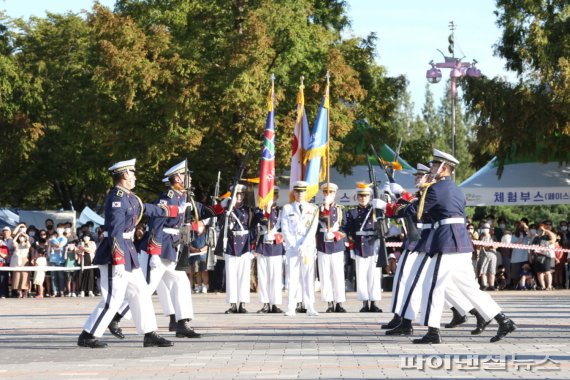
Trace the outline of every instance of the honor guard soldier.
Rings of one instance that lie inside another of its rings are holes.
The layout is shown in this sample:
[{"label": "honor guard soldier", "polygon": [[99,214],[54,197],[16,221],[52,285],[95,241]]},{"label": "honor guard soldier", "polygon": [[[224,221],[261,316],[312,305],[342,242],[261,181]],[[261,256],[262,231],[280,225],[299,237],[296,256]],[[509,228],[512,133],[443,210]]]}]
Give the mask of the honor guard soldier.
[{"label": "honor guard soldier", "polygon": [[349,246],[351,249],[351,257],[355,260],[357,291],[357,298],[363,302],[363,306],[359,312],[383,312],[375,303],[381,301],[381,269],[376,264],[378,256],[378,237],[375,225],[377,221],[374,209],[371,203],[372,189],[367,185],[363,183],[358,183],[356,189],[358,206],[348,211],[346,218],[346,230],[350,239]]},{"label": "honor guard soldier", "polygon": [[283,236],[280,232],[280,223],[281,209],[276,205],[279,195],[279,187],[275,185],[274,189],[273,202],[266,207],[265,210],[258,210],[255,216],[253,226],[256,243],[258,286],[259,301],[264,305],[257,313],[280,313],[284,312],[277,306],[282,304],[283,257]]},{"label": "honor guard soldier", "polygon": [[320,188],[322,192],[323,199],[323,203],[319,208],[319,228],[316,235],[319,275],[321,286],[321,299],[329,304],[326,313],[335,312],[347,312],[341,304],[346,301],[345,288],[344,265],[344,256],[346,237],[344,230],[346,220],[342,206],[336,204],[335,199],[338,186],[333,183],[323,183]]},{"label": "honor guard soldier", "polygon": [[423,293],[421,309],[423,324],[428,327],[428,333],[420,339],[415,339],[413,343],[441,343],[439,328],[441,316],[445,301],[445,292],[450,284],[455,284],[461,293],[471,302],[487,321],[494,318],[500,325],[495,336],[491,338],[491,342],[497,342],[516,329],[515,323],[501,312],[499,305],[486,293],[479,289],[470,260],[473,249],[472,242],[467,233],[465,222],[465,196],[451,178],[454,169],[459,162],[455,157],[434,148],[430,172],[430,177],[437,180],[423,192],[420,201],[406,205],[392,204],[385,205],[387,217],[412,216],[421,219],[424,213],[429,215],[433,221],[429,239],[428,255],[432,258],[424,269],[426,274],[422,285]]},{"label": "honor guard soldier", "polygon": [[[235,199],[227,198],[215,208],[216,214],[223,214],[223,209],[228,207],[230,202],[236,202],[229,217],[229,223],[226,249],[224,253],[226,280],[226,302],[230,304],[230,308],[226,310],[226,314],[235,313],[246,313],[245,304],[250,302],[250,288],[251,262],[253,258],[253,254],[251,251],[251,245],[250,226],[253,220],[253,213],[250,207],[244,204],[244,199],[246,186],[240,184],[236,184]],[[230,191],[234,191],[233,187]]]},{"label": "honor guard soldier", "polygon": [[102,300],[88,318],[78,339],[78,345],[83,347],[100,348],[108,346],[96,338],[100,338],[125,299],[129,303],[138,334],[144,334],[144,347],[171,347],[173,343],[156,334],[157,325],[152,302],[152,293],[144,278],[133,242],[135,227],[143,214],[150,217],[176,217],[180,211],[178,206],[144,204],[132,191],[135,186],[135,159],[117,163],[109,168],[114,180],[114,186],[109,193],[105,202],[104,238],[97,249],[93,264],[99,265]]},{"label": "honor guard soldier", "polygon": [[[200,334],[196,333],[188,324],[194,317],[190,283],[185,271],[176,270],[176,266],[184,244],[180,235],[180,229],[185,220],[185,213],[181,213],[177,218],[170,219],[158,218],[151,218],[148,223],[149,229],[148,242],[146,251],[141,252],[141,264],[146,278],[152,291],[157,290],[160,284],[159,299],[166,315],[175,315],[176,325],[175,329],[177,337],[199,338]],[[159,205],[175,206],[185,210],[194,210],[195,205],[188,201],[187,187],[191,182],[190,172],[187,167],[187,161],[185,160],[166,171],[165,176],[169,179],[170,187],[162,193],[157,201]]]},{"label": "honor guard soldier", "polygon": [[281,218],[281,229],[283,234],[284,246],[288,263],[287,267],[288,275],[288,308],[285,315],[294,316],[295,314],[298,290],[302,293],[302,300],[309,316],[318,316],[314,308],[314,293],[316,246],[316,233],[319,222],[318,218],[319,210],[317,206],[309,203],[305,200],[308,183],[304,181],[296,181],[293,190],[295,201],[283,207]]}]

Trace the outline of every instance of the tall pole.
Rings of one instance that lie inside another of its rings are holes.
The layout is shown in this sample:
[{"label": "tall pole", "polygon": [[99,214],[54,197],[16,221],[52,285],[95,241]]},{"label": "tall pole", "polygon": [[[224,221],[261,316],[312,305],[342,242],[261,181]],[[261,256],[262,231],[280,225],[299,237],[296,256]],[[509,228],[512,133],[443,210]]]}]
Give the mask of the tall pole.
[{"label": "tall pole", "polygon": [[[326,79],[325,102],[328,102],[327,115],[327,134],[326,157],[326,167],[327,187],[327,191],[330,191],[330,101],[329,94],[330,74],[327,69]],[[330,231],[331,225],[331,214],[332,210],[329,204],[329,211],[327,223],[327,232]]]}]

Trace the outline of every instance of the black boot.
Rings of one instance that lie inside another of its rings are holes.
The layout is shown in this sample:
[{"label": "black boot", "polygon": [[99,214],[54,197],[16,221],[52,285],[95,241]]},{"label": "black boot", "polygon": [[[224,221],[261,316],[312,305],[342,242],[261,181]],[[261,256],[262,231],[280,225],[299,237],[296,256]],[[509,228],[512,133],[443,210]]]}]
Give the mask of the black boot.
[{"label": "black boot", "polygon": [[402,318],[401,323],[393,329],[386,331],[385,335],[401,335],[405,336],[412,335],[413,333],[412,321],[408,319],[404,318]]},{"label": "black boot", "polygon": [[391,321],[388,322],[388,324],[385,324],[381,325],[381,329],[393,329],[395,328],[402,323],[402,317],[397,314],[394,314],[394,316]]},{"label": "black boot", "polygon": [[301,313],[306,313],[307,311],[307,310],[304,306],[302,302],[299,302],[297,303],[296,312]]},{"label": "black boot", "polygon": [[368,301],[363,301],[363,306],[360,310],[360,312],[369,312],[370,310],[369,306]]},{"label": "black boot", "polygon": [[328,308],[326,309],[326,313],[331,313],[335,311],[334,302],[328,302]]},{"label": "black boot", "polygon": [[176,331],[177,325],[175,315],[176,314],[172,314],[168,316],[170,317],[170,318],[168,331],[172,332]]},{"label": "black boot", "polygon": [[341,303],[337,303],[336,305],[335,312],[345,313],[346,311],[346,309],[344,309]]},{"label": "black boot", "polygon": [[108,328],[112,335],[119,339],[124,339],[125,337],[123,333],[122,334],[122,329],[120,328],[119,323],[121,321],[122,317],[123,316],[118,313],[116,313],[109,325]]},{"label": "black boot", "polygon": [[467,320],[467,316],[463,315],[462,315],[453,307],[452,306],[451,310],[453,314],[452,320],[448,323],[443,326],[446,328],[454,328],[466,322]]},{"label": "black boot", "polygon": [[174,346],[172,342],[162,337],[155,332],[149,332],[144,335],[143,347],[167,347]]},{"label": "black boot", "polygon": [[277,305],[272,305],[271,312],[272,313],[283,313],[283,310],[276,306]]},{"label": "black boot", "polygon": [[440,330],[437,328],[432,327],[428,327],[428,331],[422,338],[418,339],[414,339],[413,342],[415,344],[437,344],[442,343],[442,340],[440,334]]},{"label": "black boot", "polygon": [[77,341],[78,346],[82,347],[97,348],[106,348],[108,344],[98,341],[92,334],[85,332],[87,331],[82,331],[82,332],[78,338],[78,343]]},{"label": "black boot", "polygon": [[199,338],[202,336],[201,335],[197,333],[190,327],[189,323],[189,319],[182,319],[177,322],[176,329],[176,334],[175,336],[179,338]]},{"label": "black boot", "polygon": [[473,335],[480,335],[485,329],[492,320],[486,321],[485,320],[483,316],[475,309],[472,309],[469,313],[475,316],[476,318],[477,324],[475,329],[471,331],[472,336]]},{"label": "black boot", "polygon": [[245,308],[245,304],[242,302],[239,304],[238,313],[247,313],[247,310]]},{"label": "black boot", "polygon": [[381,313],[382,311],[382,309],[381,309],[375,305],[375,301],[371,301],[369,310],[370,312],[374,312]]},{"label": "black boot", "polygon": [[517,327],[515,323],[509,318],[502,313],[498,313],[494,319],[499,323],[499,327],[495,336],[490,339],[490,342],[496,342],[500,340],[508,334],[515,331]]},{"label": "black boot", "polygon": [[264,303],[263,307],[259,310],[258,309],[257,313],[269,313],[271,312],[271,308],[269,303]]},{"label": "black boot", "polygon": [[238,313],[237,305],[235,303],[231,303],[231,305],[229,309],[225,311],[225,314],[230,314]]}]

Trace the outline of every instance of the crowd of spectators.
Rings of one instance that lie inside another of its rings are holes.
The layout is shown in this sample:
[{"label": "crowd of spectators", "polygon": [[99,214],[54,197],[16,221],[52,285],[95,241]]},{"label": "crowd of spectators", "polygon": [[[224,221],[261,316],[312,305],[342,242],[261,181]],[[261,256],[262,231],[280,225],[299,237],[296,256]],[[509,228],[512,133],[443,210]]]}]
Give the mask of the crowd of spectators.
[{"label": "crowd of spectators", "polygon": [[[90,266],[95,253],[98,230],[93,230],[93,223],[87,223],[77,230],[72,229],[72,222],[59,223],[55,225],[53,219],[46,219],[44,228],[39,229],[32,225],[28,226],[24,223],[17,226],[13,230],[8,227],[4,227],[1,232],[0,243],[0,266],[23,269],[35,266],[39,270],[30,270],[0,271],[0,298],[25,298],[34,296],[35,298],[54,297],[74,297],[95,296],[97,292],[96,284],[97,268],[83,268]],[[54,267],[69,268],[69,270],[53,270],[49,271],[41,270],[45,266]]]}]

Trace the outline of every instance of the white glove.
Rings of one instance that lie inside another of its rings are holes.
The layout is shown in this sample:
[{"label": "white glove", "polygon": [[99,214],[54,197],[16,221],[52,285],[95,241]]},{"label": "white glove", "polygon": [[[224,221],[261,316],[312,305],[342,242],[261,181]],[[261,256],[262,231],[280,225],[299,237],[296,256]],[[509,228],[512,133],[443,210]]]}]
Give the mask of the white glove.
[{"label": "white glove", "polygon": [[387,203],[384,201],[380,199],[374,199],[373,198],[372,203],[373,208],[378,209],[385,210],[386,208]]},{"label": "white glove", "polygon": [[391,189],[391,184],[387,183],[383,186],[382,190],[382,194],[384,194],[386,193],[392,197],[394,197],[394,194]]},{"label": "white glove", "polygon": [[334,240],[335,236],[333,232],[329,231],[325,233],[325,239],[330,241]]},{"label": "white glove", "polygon": [[150,268],[155,269],[158,267],[161,260],[159,255],[151,255],[150,259],[149,260],[149,264]]},{"label": "white glove", "polygon": [[228,208],[229,205],[231,201],[231,197],[230,197],[223,199],[220,203],[220,205],[224,208]]},{"label": "white glove", "polygon": [[124,264],[120,264],[118,265],[114,265],[112,269],[112,277],[115,278],[120,278],[124,275],[125,271],[125,267]]},{"label": "white glove", "polygon": [[400,185],[396,183],[390,183],[390,189],[393,194],[397,195],[401,195],[404,191],[403,187]]},{"label": "white glove", "polygon": [[192,204],[188,202],[185,203],[179,206],[179,213],[182,214],[188,209],[191,211],[192,211]]}]

